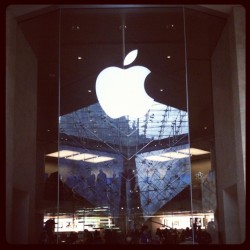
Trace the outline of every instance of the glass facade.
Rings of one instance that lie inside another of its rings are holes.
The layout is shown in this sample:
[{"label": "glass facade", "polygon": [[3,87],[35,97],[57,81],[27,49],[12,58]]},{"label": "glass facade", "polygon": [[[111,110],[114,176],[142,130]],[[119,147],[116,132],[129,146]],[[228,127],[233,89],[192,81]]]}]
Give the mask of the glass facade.
[{"label": "glass facade", "polygon": [[[210,236],[207,243],[218,243],[217,216],[216,174],[213,147],[214,140],[210,64],[210,58],[226,19],[188,8],[178,7],[101,7],[63,8],[18,23],[29,41],[38,58],[38,113],[37,140],[44,153],[44,172],[38,176],[36,209],[43,212],[43,222],[53,218],[56,223],[57,244],[70,244],[70,233],[75,232],[77,236],[74,240],[74,244],[85,244],[87,231],[94,236],[93,243],[136,244],[144,244],[140,233],[146,225],[149,232],[147,244],[199,244],[198,231],[207,232]],[[199,116],[203,116],[201,125]]]}]

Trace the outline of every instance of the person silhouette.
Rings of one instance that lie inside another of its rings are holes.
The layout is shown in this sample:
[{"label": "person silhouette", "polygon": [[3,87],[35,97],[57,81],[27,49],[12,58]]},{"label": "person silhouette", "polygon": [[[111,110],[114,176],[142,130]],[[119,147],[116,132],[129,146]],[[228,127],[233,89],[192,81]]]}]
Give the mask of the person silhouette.
[{"label": "person silhouette", "polygon": [[104,173],[102,169],[100,169],[98,174],[97,177],[96,184],[96,188],[98,196],[99,201],[101,205],[105,205],[107,201],[107,177],[105,173]]},{"label": "person silhouette", "polygon": [[146,225],[144,225],[141,227],[139,239],[139,244],[149,244],[150,240],[150,238],[149,227]]},{"label": "person silhouette", "polygon": [[56,237],[54,233],[55,225],[55,221],[52,219],[50,219],[46,221],[42,232],[41,234],[39,243],[44,245],[51,244],[56,244]]},{"label": "person silhouette", "polygon": [[106,186],[107,182],[107,177],[105,173],[104,173],[102,169],[100,169],[98,174],[97,177],[97,184],[101,185],[102,187],[103,185]]}]

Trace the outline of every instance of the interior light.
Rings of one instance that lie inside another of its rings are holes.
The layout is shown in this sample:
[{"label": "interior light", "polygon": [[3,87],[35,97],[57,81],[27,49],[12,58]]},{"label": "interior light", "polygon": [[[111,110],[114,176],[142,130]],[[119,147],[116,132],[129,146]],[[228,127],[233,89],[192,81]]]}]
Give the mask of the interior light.
[{"label": "interior light", "polygon": [[170,24],[166,25],[167,30],[168,29],[170,29],[174,28],[174,24]]},{"label": "interior light", "polygon": [[172,58],[170,57],[172,56],[167,56],[168,59]]},{"label": "interior light", "polygon": [[80,30],[80,27],[78,26],[72,26],[72,30]]},{"label": "interior light", "polygon": [[46,155],[46,156],[53,157],[57,157],[62,158],[78,154],[80,153],[76,151],[66,150],[62,150],[60,151],[59,151],[52,153]]},{"label": "interior light", "polygon": [[103,156],[98,156],[100,157],[96,157],[85,160],[87,162],[94,163],[98,163],[112,160],[115,158]]},{"label": "interior light", "polygon": [[162,162],[172,160],[169,158],[158,155],[151,155],[146,157],[145,158],[145,159],[153,161],[157,161]]},{"label": "interior light", "polygon": [[78,56],[78,60],[82,60],[82,57],[80,56]]},{"label": "interior light", "polygon": [[208,154],[211,152],[203,150],[195,148],[193,148],[187,149],[189,148],[180,150],[177,151],[183,153],[188,154],[190,153],[192,155],[197,155]]},{"label": "interior light", "polygon": [[97,209],[92,210],[96,212],[107,211],[107,209],[105,208],[95,208]]},{"label": "interior light", "polygon": [[74,160],[85,160],[91,158],[96,157],[96,155],[87,153],[80,153],[82,154],[73,155],[69,157],[67,157],[67,159]]},{"label": "interior light", "polygon": [[181,153],[175,152],[168,152],[163,154],[159,155],[161,156],[166,157],[173,159],[179,159],[188,157],[188,155],[180,152]]}]

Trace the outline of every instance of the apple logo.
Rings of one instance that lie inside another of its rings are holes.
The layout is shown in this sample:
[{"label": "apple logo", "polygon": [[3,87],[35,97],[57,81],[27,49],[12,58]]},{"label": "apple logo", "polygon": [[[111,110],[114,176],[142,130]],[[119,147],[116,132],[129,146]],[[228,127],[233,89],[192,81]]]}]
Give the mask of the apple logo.
[{"label": "apple logo", "polygon": [[[123,116],[129,116],[133,118],[138,118],[143,116],[147,113],[154,101],[146,92],[144,86],[144,82],[147,76],[151,71],[145,67],[141,66],[134,66],[126,69],[117,67],[108,67],[101,71],[97,77],[96,82],[96,90],[97,98],[102,108],[106,114],[110,117],[114,119],[119,118]],[[125,58],[123,64],[125,66],[132,63],[137,56],[138,50],[132,50]]]}]

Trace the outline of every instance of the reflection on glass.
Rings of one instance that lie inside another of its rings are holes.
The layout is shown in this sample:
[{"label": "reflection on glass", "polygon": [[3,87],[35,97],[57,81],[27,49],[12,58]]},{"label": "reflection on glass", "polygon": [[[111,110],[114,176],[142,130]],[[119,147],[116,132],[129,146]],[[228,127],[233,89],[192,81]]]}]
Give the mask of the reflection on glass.
[{"label": "reflection on glass", "polygon": [[[116,154],[101,152],[101,156],[99,151],[91,150],[91,154],[87,153],[88,157],[93,156],[93,158],[89,158],[85,160],[76,160],[71,157],[65,157],[64,159],[60,159],[60,176],[61,181],[71,189],[74,193],[87,200],[92,207],[106,206],[110,209],[112,216],[118,216],[119,214],[120,195],[121,175],[123,163],[123,159],[120,155]],[[73,147],[64,145],[62,147],[68,150],[75,150],[82,151],[81,156],[86,154],[83,149]]]},{"label": "reflection on glass", "polygon": [[[103,142],[116,152],[121,153],[126,159],[130,159],[135,155],[154,141],[160,140],[168,138],[177,139],[173,142],[169,142],[169,146],[175,145],[177,143],[187,137],[188,129],[188,117],[187,112],[162,104],[154,102],[147,114],[140,118],[132,118],[128,116],[115,119],[108,117],[104,112],[98,103],[86,107],[60,117],[60,130],[62,134],[74,137],[75,141],[76,139],[81,146],[83,139],[91,139],[95,141]],[[169,157],[174,157],[173,155]]]},{"label": "reflection on glass", "polygon": [[[65,115],[60,117],[60,126],[61,136],[68,136],[68,140],[61,143],[61,150],[72,152],[78,152],[80,153],[60,160],[60,174],[64,183],[94,206],[108,206],[110,212],[106,211],[106,215],[120,216],[120,211],[119,207],[124,207],[128,217],[131,218],[132,208],[142,212],[145,219],[149,216],[154,214],[183,190],[190,185],[190,173],[189,154],[184,153],[183,150],[187,150],[190,146],[186,143],[188,130],[187,123],[188,121],[187,112],[183,111],[155,102],[153,106],[144,117],[136,119],[130,119],[130,117],[122,117],[118,119],[112,119],[106,116],[98,103]],[[99,146],[99,150],[90,150],[86,145],[86,139],[91,139],[97,147],[99,141],[108,146],[104,151],[104,146]],[[151,142],[169,139],[163,146],[161,150],[155,150],[154,146],[149,148]],[[124,161],[128,161],[130,165],[129,169],[124,169]],[[135,164],[131,159],[131,155],[135,157]],[[77,163],[72,160],[80,160]],[[126,149],[121,151],[122,147]]]},{"label": "reflection on glass", "polygon": [[[156,161],[148,157],[166,155],[173,152],[169,152],[168,153],[169,149],[163,149],[140,154],[136,155],[136,169],[138,180],[138,187],[140,191],[140,198],[144,216],[148,216],[153,215],[163,206],[177,195],[185,188],[190,185],[190,168],[189,159],[185,157],[179,158],[168,158],[167,161]],[[190,146],[187,144],[179,146],[171,147],[171,151],[176,151],[187,148]]]}]

